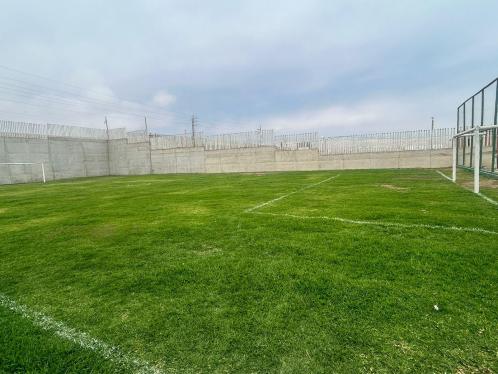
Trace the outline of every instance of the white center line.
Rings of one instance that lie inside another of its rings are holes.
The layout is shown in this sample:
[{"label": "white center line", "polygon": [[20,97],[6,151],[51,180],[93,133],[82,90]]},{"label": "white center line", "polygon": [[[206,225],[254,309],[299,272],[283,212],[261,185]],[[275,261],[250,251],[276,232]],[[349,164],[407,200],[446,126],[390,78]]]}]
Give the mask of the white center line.
[{"label": "white center line", "polygon": [[319,182],[313,184],[307,185],[295,191],[286,194],[279,197],[263,203],[257,205],[251,208],[245,210],[245,212],[252,212],[267,205],[269,205],[273,203],[288,197],[292,195],[303,191],[321,184],[333,179],[339,177],[339,173],[338,175],[333,176]]},{"label": "white center line", "polygon": [[494,235],[498,235],[498,232],[493,231],[480,228],[466,227],[420,224],[408,224],[392,222],[360,220],[356,220],[339,217],[321,216],[305,216],[281,213],[252,212],[252,214],[286,217],[304,220],[327,220],[358,225],[366,225],[388,227],[413,228],[422,228],[440,230],[460,231],[467,232],[474,232]]}]

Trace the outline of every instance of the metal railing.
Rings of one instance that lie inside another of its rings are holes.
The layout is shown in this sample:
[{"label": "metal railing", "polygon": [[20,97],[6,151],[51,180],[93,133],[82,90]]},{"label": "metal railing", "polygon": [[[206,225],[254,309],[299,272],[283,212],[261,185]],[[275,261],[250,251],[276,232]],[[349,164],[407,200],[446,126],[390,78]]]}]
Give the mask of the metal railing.
[{"label": "metal railing", "polygon": [[[317,132],[275,135],[274,130],[264,130],[260,129],[255,131],[210,135],[204,135],[200,132],[194,136],[190,133],[172,135],[152,134],[142,130],[128,132],[123,128],[109,130],[49,124],[48,125],[6,121],[0,121],[0,136],[37,138],[58,137],[106,140],[124,139],[129,143],[150,143],[151,149],[166,149],[196,147],[202,147],[206,150],[221,150],[242,148],[273,147],[283,150],[317,149],[320,154],[325,155],[377,152],[425,150],[451,148],[451,138],[456,133],[454,129],[421,130],[334,137],[319,137]],[[491,132],[484,140],[485,144],[494,144]]]},{"label": "metal railing", "polygon": [[314,149],[318,148],[319,137],[317,132],[312,132],[308,133],[294,134],[279,135],[275,136],[274,143],[275,146],[280,149],[285,150]]},{"label": "metal railing", "polygon": [[451,138],[455,133],[455,129],[449,128],[446,129],[422,130],[369,134],[361,135],[324,138],[320,139],[319,150],[321,154],[325,155],[358,153],[381,152],[409,151],[422,150],[433,150],[451,148]]},{"label": "metal railing", "polygon": [[[457,107],[457,132],[462,133],[476,127],[498,126],[498,78],[496,78],[466,100]],[[498,153],[497,155],[498,144],[497,127],[481,131],[480,144],[480,168],[483,172],[498,173]],[[474,154],[474,137],[470,136],[462,136],[456,138],[456,155],[457,165],[461,167],[473,168],[476,158]]]}]

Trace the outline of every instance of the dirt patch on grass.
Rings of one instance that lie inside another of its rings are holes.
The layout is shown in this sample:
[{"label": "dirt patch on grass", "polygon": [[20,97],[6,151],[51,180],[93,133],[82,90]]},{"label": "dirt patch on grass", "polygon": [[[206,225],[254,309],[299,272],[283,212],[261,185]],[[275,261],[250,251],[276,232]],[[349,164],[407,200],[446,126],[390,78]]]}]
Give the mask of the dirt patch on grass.
[{"label": "dirt patch on grass", "polygon": [[401,192],[405,192],[409,190],[409,188],[407,187],[402,187],[389,184],[381,184],[380,187],[396,191]]},{"label": "dirt patch on grass", "polygon": [[[480,184],[481,188],[483,188],[498,189],[498,180],[490,179],[480,178]],[[473,189],[473,180],[466,180],[461,182],[461,185],[469,189]]]},{"label": "dirt patch on grass", "polygon": [[105,223],[96,227],[91,231],[91,235],[96,238],[104,238],[109,237],[113,235],[117,232],[117,226],[114,224],[109,223]]},{"label": "dirt patch on grass", "polygon": [[215,255],[222,252],[223,251],[219,248],[211,245],[206,244],[202,244],[200,248],[192,251],[190,252],[198,256],[210,256]]}]

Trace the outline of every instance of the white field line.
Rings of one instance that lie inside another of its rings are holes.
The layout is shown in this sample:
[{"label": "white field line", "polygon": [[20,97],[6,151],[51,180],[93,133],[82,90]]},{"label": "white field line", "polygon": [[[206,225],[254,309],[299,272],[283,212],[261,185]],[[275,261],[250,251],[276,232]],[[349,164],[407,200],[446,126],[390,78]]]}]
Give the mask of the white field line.
[{"label": "white field line", "polygon": [[308,185],[305,186],[299,189],[281,196],[279,197],[263,203],[261,203],[251,208],[245,210],[245,212],[252,212],[267,205],[269,205],[273,203],[288,197],[292,195],[303,191],[321,184],[333,179],[339,177],[339,173],[338,175],[333,176],[319,182]]},{"label": "white field line", "polygon": [[252,214],[268,215],[273,216],[287,217],[304,220],[327,220],[358,225],[366,225],[388,227],[411,228],[421,228],[439,230],[444,230],[466,232],[474,232],[494,235],[498,235],[498,232],[493,231],[480,228],[449,226],[422,224],[407,224],[392,222],[356,220],[338,217],[320,216],[305,216],[281,213],[283,214],[262,212],[252,212]]},{"label": "white field line", "polygon": [[58,336],[63,339],[76,344],[85,349],[93,351],[116,364],[132,370],[137,373],[162,373],[162,370],[139,358],[134,357],[122,351],[117,347],[108,344],[85,333],[72,328],[57,320],[40,312],[29,309],[28,307],[18,303],[14,300],[0,292],[0,305],[16,313],[29,320],[37,326]]},{"label": "white field line", "polygon": [[451,178],[442,172],[438,170],[436,172],[444,178],[452,182],[453,182],[452,178]]},{"label": "white field line", "polygon": [[[498,206],[498,202],[481,193],[476,194],[491,204],[494,205]],[[453,182],[452,178],[449,177],[440,171],[438,169],[436,172],[443,177],[448,180],[452,182]],[[460,185],[459,186],[466,190],[473,192],[473,190]]]}]

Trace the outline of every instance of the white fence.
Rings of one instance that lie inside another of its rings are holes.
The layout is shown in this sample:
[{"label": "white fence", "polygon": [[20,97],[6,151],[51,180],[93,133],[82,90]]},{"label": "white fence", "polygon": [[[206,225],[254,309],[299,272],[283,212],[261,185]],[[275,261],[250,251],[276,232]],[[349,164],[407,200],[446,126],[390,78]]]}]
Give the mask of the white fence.
[{"label": "white fence", "polygon": [[192,138],[192,134],[187,133],[185,134],[168,135],[152,134],[150,136],[150,142],[153,149],[164,149],[181,148],[198,147],[203,145],[203,140],[201,132],[194,135],[196,136]]},{"label": "white fence", "polygon": [[273,130],[255,130],[257,131],[212,135],[206,136],[202,138],[202,143],[206,150],[217,150],[241,148],[255,147],[270,146],[274,146],[274,135]]},{"label": "white fence", "polygon": [[311,149],[317,148],[319,139],[317,132],[310,132],[312,133],[293,134],[279,135],[275,136],[274,144],[277,148],[285,150]]},{"label": "white fence", "polygon": [[433,150],[451,148],[451,138],[455,133],[455,129],[451,128],[446,129],[424,130],[372,134],[350,136],[324,138],[320,139],[319,148],[320,154],[328,155],[333,154],[343,154],[377,152],[411,151],[418,150]]},{"label": "white fence", "polygon": [[47,138],[47,124],[37,124],[33,123],[19,122],[0,120],[0,136],[7,137],[18,137],[41,138]]},{"label": "white fence", "polygon": [[0,136],[9,137],[39,138],[56,137],[63,137],[85,139],[94,139],[107,140],[107,131],[102,129],[82,127],[51,124],[40,124],[0,120]]},{"label": "white fence", "polygon": [[451,148],[451,139],[455,132],[453,128],[430,130],[423,130],[383,133],[349,136],[320,138],[317,132],[294,134],[275,135],[273,130],[262,130],[205,136],[201,133],[196,133],[195,138],[189,133],[173,135],[148,134],[143,130],[128,132],[124,128],[112,129],[108,132],[104,129],[100,129],[50,124],[40,124],[6,121],[0,121],[0,136],[9,137],[43,138],[52,137],[63,137],[105,140],[126,139],[128,143],[150,143],[153,149],[164,149],[194,147],[202,147],[206,150],[217,150],[269,146],[284,150],[318,149],[319,153],[325,155],[376,152],[384,152],[440,149]]}]

